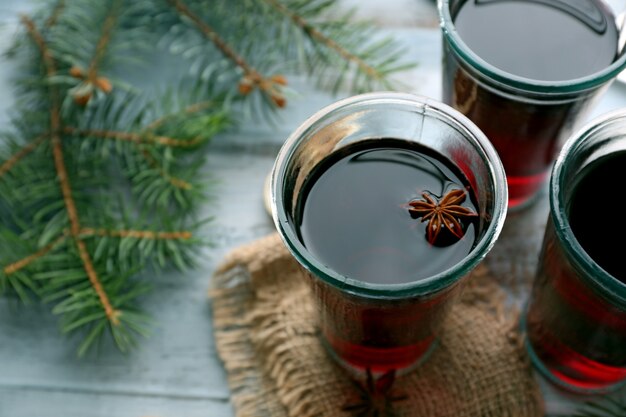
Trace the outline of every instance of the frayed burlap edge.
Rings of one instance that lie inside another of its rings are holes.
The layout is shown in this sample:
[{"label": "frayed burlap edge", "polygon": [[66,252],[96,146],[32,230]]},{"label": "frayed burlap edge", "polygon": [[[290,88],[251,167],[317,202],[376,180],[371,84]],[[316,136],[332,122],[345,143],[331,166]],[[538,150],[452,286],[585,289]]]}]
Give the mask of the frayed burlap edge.
[{"label": "frayed burlap edge", "polygon": [[[214,274],[210,294],[213,306],[216,345],[227,373],[237,416],[349,416],[341,407],[354,401],[354,388],[347,373],[335,366],[320,345],[316,334],[315,313],[306,286],[299,277],[303,272],[275,234],[232,251]],[[397,415],[430,416],[543,416],[543,402],[539,388],[534,380],[517,326],[516,312],[506,308],[504,292],[482,266],[477,268],[445,325],[446,330],[432,358],[412,373],[397,380],[397,391],[409,397],[394,409]],[[482,322],[492,330],[484,340],[474,340]],[[495,360],[499,367],[485,373],[485,366],[490,364]]]}]

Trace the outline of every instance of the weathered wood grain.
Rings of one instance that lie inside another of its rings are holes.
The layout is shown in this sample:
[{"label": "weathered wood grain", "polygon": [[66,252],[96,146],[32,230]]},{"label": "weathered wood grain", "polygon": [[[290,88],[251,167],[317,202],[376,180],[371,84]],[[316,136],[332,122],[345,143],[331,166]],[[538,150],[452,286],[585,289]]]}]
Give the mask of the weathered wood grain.
[{"label": "weathered wood grain", "polygon": [[[290,77],[291,85],[300,95],[292,99],[275,126],[248,122],[217,138],[209,152],[207,169],[216,180],[215,197],[205,211],[217,219],[208,231],[216,245],[206,255],[199,269],[182,275],[175,272],[149,277],[156,288],[144,301],[145,308],[154,316],[156,325],[151,339],[144,342],[138,350],[124,357],[109,346],[103,346],[99,354],[79,360],[75,357],[73,344],[58,333],[55,319],[44,305],[24,307],[0,297],[0,417],[117,417],[232,416],[232,409],[228,401],[229,391],[222,366],[216,354],[212,337],[211,310],[206,297],[210,276],[223,255],[234,247],[272,232],[273,227],[262,204],[262,185],[279,147],[295,127],[314,112],[347,94],[333,95],[317,90],[311,82],[299,77]],[[359,17],[372,19],[387,32],[406,44],[408,56],[417,60],[420,65],[402,76],[408,91],[439,98],[441,93],[440,74],[441,49],[434,0],[342,0],[346,8],[355,7]],[[547,199],[544,194],[534,207],[521,213],[510,214],[501,237],[487,259],[491,266],[502,275],[504,281],[518,289],[512,292],[521,304],[526,296],[527,277],[534,269],[548,209]],[[17,13],[31,10],[35,0],[3,0],[0,6],[0,50],[6,47],[16,26]],[[7,122],[12,103],[10,78],[16,69],[5,62],[0,62],[0,129]],[[626,106],[626,86],[616,82],[589,117]],[[573,399],[558,393],[546,385],[545,389],[549,412],[566,416],[576,405]]]}]

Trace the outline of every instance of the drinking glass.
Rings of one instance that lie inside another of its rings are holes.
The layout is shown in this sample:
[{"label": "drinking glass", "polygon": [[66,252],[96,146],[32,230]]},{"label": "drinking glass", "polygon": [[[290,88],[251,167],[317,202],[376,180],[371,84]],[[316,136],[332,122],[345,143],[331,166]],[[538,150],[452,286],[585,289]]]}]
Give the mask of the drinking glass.
[{"label": "drinking glass", "polygon": [[[509,209],[522,209],[534,201],[547,181],[551,166],[564,141],[587,115],[611,83],[626,66],[626,56],[620,44],[617,57],[612,64],[601,70],[588,76],[569,80],[543,81],[526,78],[504,71],[487,62],[469,48],[455,28],[454,19],[464,2],[480,0],[437,0],[443,41],[443,58],[442,73],[443,101],[469,117],[487,136],[498,152],[506,172],[509,196]],[[582,3],[564,1],[565,7],[581,13],[588,12]],[[622,16],[621,11],[606,5],[617,16]],[[490,0],[483,3],[493,3],[498,0]],[[617,27],[621,29],[621,19]]]},{"label": "drinking glass", "polygon": [[[571,214],[574,207],[573,196],[576,188],[589,173],[589,167],[596,167],[616,152],[626,152],[626,111],[621,110],[593,120],[567,141],[555,162],[549,185],[550,210],[532,293],[528,304],[526,318],[527,346],[536,367],[552,382],[571,391],[588,393],[608,391],[626,381],[626,284],[605,270],[583,247],[572,229]],[[625,166],[622,177],[613,179],[616,189],[615,197],[589,194],[588,199],[598,200],[598,213],[590,212],[587,221],[594,227],[605,228],[604,237],[611,240],[611,216],[617,216],[616,221],[623,222],[623,193],[619,189],[626,176]],[[622,236],[614,236],[614,243],[623,247]]]},{"label": "drinking glass", "polygon": [[[282,239],[295,258],[304,268],[319,313],[321,340],[335,359],[350,369],[378,372],[393,370],[407,370],[424,359],[434,345],[441,322],[461,290],[465,279],[494,245],[505,220],[507,195],[504,170],[494,148],[479,129],[463,115],[446,105],[426,97],[390,92],[378,92],[354,96],[337,102],[317,112],[294,131],[281,148],[271,174],[271,205],[274,222]],[[434,149],[458,166],[474,191],[478,208],[477,237],[474,247],[460,262],[436,275],[402,284],[378,284],[363,282],[337,272],[323,263],[305,247],[299,238],[297,211],[306,180],[325,157],[357,142],[393,138],[414,142]]]}]

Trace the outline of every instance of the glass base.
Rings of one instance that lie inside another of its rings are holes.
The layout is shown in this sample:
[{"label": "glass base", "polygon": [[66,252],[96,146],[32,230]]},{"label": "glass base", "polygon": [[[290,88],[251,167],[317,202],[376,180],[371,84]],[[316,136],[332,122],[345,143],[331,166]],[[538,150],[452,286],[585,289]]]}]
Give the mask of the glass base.
[{"label": "glass base", "polygon": [[520,330],[525,337],[525,347],[533,365],[545,379],[557,387],[571,393],[582,395],[593,395],[608,394],[616,391],[626,386],[626,380],[612,384],[600,386],[586,386],[586,381],[574,381],[568,382],[569,377],[560,376],[551,370],[542,360],[534,349],[530,340],[529,341],[526,325],[526,314],[522,314],[520,321]]},{"label": "glass base", "polygon": [[[361,377],[365,375],[368,370],[375,376],[381,375],[393,370],[396,371],[396,376],[406,375],[427,361],[432,354],[438,344],[436,339],[431,339],[428,344],[418,357],[410,362],[404,361],[401,362],[384,360],[377,363],[373,363],[365,364],[365,362],[357,362],[348,360],[340,355],[326,338],[320,335],[320,338],[325,349],[332,359],[350,374],[356,377]],[[377,349],[377,355],[385,355],[389,358],[395,358],[394,354],[399,349],[395,348],[388,349]]]}]

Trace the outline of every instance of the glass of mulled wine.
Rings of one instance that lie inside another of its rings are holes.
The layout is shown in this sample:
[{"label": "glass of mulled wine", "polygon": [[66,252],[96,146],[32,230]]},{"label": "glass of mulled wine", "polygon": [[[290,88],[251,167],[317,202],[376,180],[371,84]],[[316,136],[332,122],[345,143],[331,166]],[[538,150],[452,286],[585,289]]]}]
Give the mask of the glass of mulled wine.
[{"label": "glass of mulled wine", "polygon": [[615,10],[602,0],[554,0],[548,1],[526,0],[439,0],[438,5],[443,38],[443,59],[442,74],[443,100],[471,119],[487,136],[498,152],[507,174],[510,209],[520,209],[532,203],[545,185],[554,160],[564,141],[585,117],[610,84],[626,66],[622,28],[616,17],[621,10]]},{"label": "glass of mulled wine", "polygon": [[465,117],[447,105],[428,98],[401,93],[382,92],[359,95],[339,101],[319,111],[293,132],[279,152],[271,176],[271,202],[274,222],[286,246],[304,268],[318,308],[322,341],[335,359],[350,369],[374,371],[407,370],[425,358],[435,342],[439,326],[469,274],[495,243],[505,219],[507,195],[505,175],[497,153],[481,131]]},{"label": "glass of mulled wine", "polygon": [[549,379],[558,385],[574,391],[588,393],[608,391],[626,382],[626,267],[624,263],[624,245],[621,239],[626,235],[624,212],[625,199],[620,185],[626,177],[626,111],[620,110],[592,121],[566,142],[554,165],[549,185],[550,211],[536,277],[525,320],[528,349],[537,368]]}]

